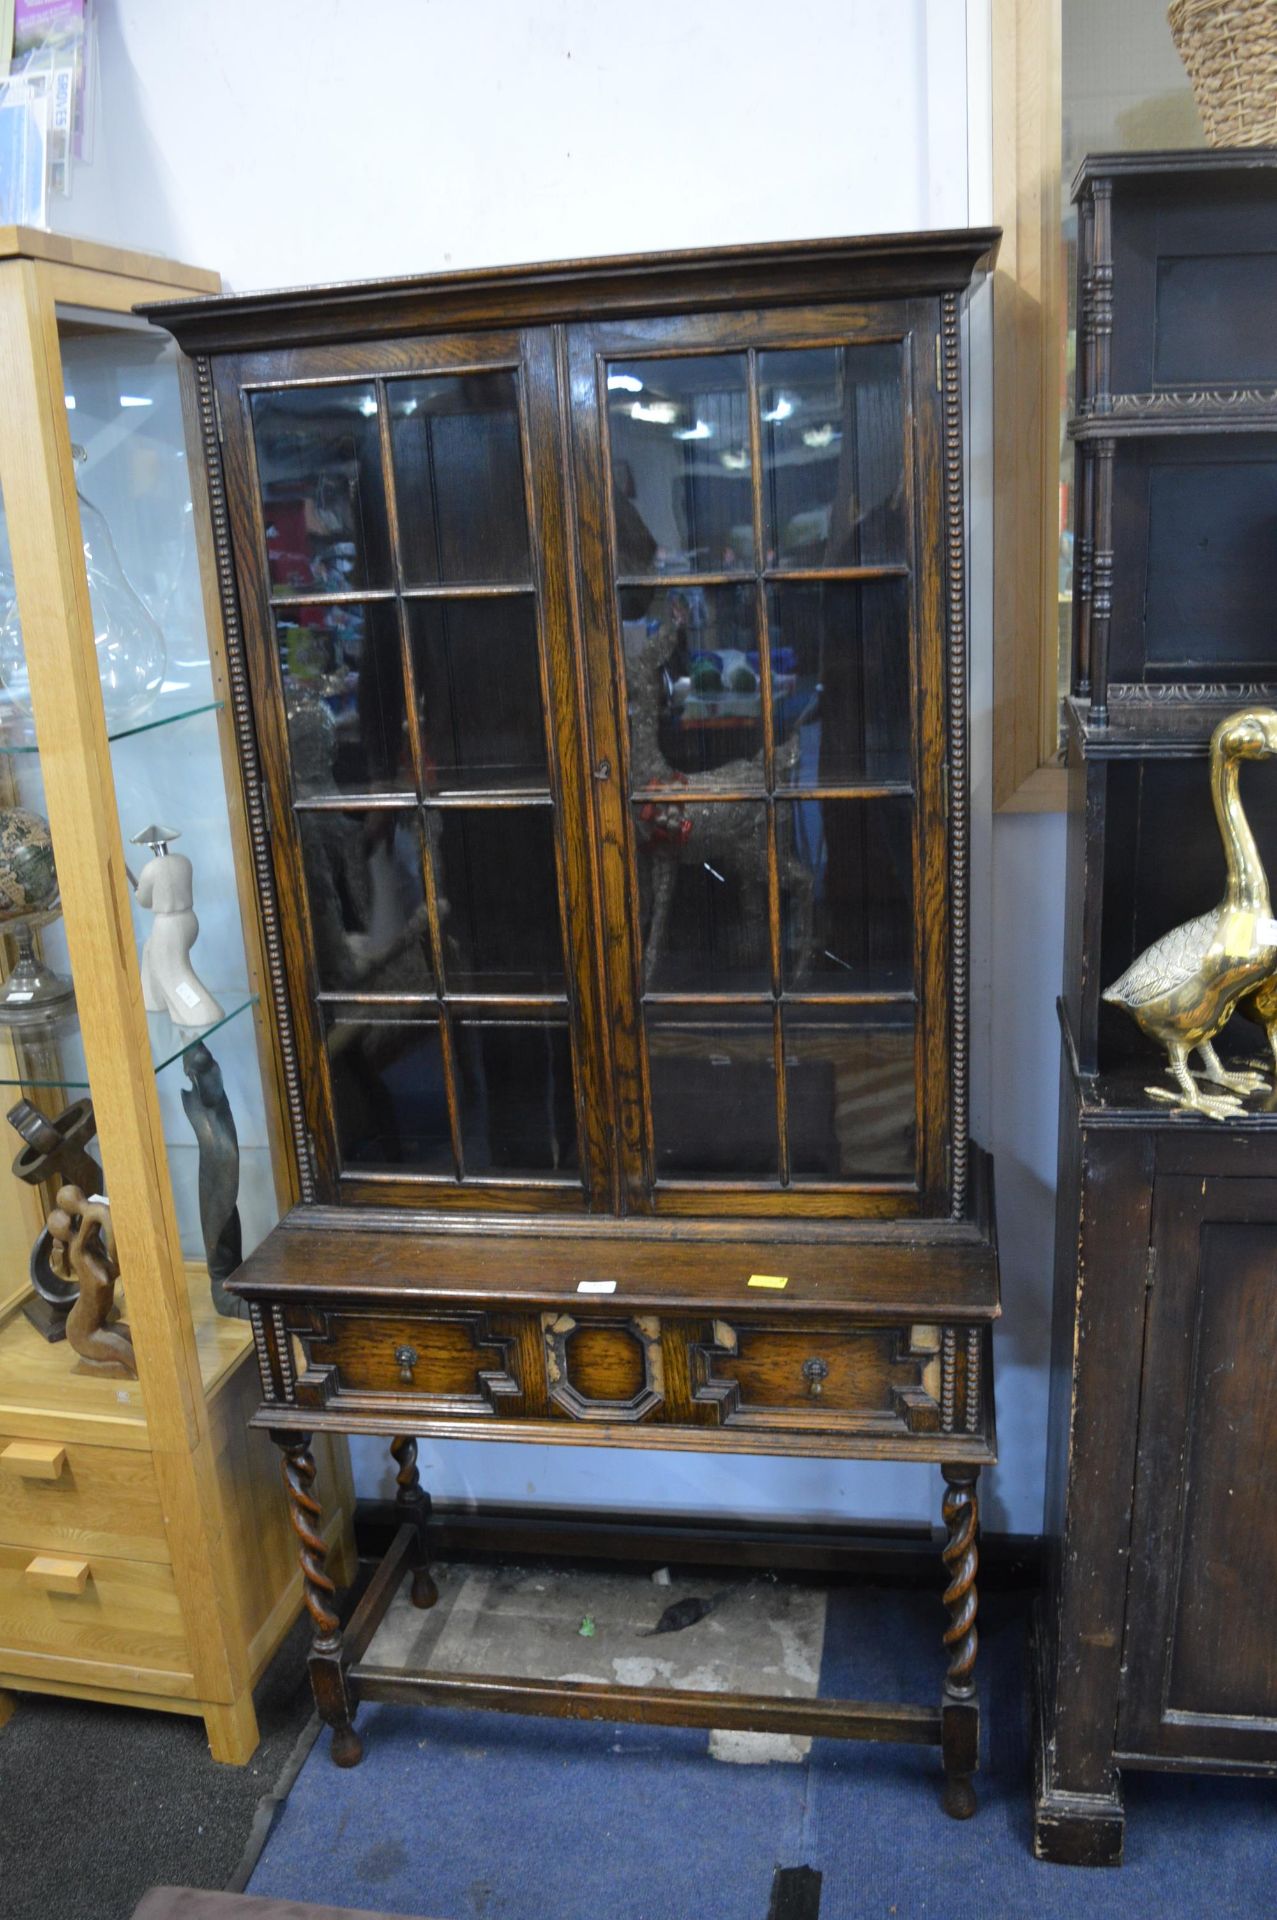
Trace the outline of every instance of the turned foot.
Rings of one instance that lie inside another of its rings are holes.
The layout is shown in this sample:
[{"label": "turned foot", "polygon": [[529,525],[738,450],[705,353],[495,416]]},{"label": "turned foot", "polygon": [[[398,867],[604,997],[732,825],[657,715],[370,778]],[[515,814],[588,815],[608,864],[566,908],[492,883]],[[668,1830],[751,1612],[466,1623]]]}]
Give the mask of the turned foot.
[{"label": "turned foot", "polygon": [[333,1764],[344,1769],[354,1768],[363,1758],[363,1742],[351,1723],[347,1721],[332,1728],[330,1755]]},{"label": "turned foot", "polygon": [[415,1607],[423,1610],[434,1606],[438,1599],[438,1591],[430,1570],[425,1567],[420,1567],[413,1571],[410,1592],[411,1603]]},{"label": "turned foot", "polygon": [[977,1806],[972,1777],[978,1766],[979,1711],[975,1696],[974,1673],[978,1642],[977,1628],[978,1508],[976,1493],[978,1468],[946,1465],[943,1469],[946,1486],[943,1509],[947,1540],[941,1552],[948,1578],[943,1600],[951,1618],[942,1638],[949,1655],[941,1706],[941,1741],[945,1780],[942,1803],[946,1813],[957,1820],[971,1817]]}]

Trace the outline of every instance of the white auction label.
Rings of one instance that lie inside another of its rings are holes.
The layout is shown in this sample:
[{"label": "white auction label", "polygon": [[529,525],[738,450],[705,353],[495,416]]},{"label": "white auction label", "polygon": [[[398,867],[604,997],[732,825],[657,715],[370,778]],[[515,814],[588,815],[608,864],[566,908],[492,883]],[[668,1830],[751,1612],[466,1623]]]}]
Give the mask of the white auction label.
[{"label": "white auction label", "polygon": [[582,1294],[610,1294],[615,1292],[617,1285],[616,1280],[583,1280],[577,1283],[577,1293]]}]

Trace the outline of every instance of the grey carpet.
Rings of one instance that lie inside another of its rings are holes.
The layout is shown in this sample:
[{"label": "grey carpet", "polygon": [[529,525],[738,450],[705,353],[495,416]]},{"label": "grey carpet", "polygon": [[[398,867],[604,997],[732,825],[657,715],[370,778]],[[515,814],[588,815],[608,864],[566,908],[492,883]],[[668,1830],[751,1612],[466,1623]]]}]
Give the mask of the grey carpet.
[{"label": "grey carpet", "polygon": [[163,1883],[225,1887],[241,1861],[260,1799],[274,1787],[312,1713],[305,1662],[309,1622],[300,1620],[281,1647],[255,1694],[262,1744],[245,1768],[218,1765],[210,1759],[202,1720],[31,1694],[20,1695],[18,1710],[0,1734],[0,1912],[5,1920],[126,1920],[148,1888]]}]

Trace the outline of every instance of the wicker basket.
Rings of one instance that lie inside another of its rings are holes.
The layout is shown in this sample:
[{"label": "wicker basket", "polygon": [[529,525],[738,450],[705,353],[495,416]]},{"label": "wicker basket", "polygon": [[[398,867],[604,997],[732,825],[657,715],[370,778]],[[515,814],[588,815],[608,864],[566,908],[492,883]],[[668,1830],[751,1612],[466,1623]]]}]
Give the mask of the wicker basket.
[{"label": "wicker basket", "polygon": [[1277,145],[1277,0],[1171,0],[1168,10],[1170,30],[1187,72],[1208,143],[1214,147]]}]

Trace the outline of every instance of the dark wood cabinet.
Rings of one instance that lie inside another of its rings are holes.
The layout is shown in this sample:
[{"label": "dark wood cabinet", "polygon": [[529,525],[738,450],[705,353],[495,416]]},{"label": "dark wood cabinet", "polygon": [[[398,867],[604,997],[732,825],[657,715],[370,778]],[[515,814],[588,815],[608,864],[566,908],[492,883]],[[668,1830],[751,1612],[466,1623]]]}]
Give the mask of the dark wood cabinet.
[{"label": "dark wood cabinet", "polygon": [[[1256,151],[1092,157],[1075,183],[1080,226],[1074,693],[1068,704],[1070,801],[1055,1304],[1045,1528],[1051,1552],[1037,1637],[1036,1848],[1042,1857],[1095,1864],[1120,1863],[1123,1848],[1122,1767],[1277,1770],[1277,1646],[1265,1613],[1277,1544],[1265,1483],[1277,1443],[1277,1399],[1269,1377],[1277,1314],[1277,1095],[1252,1092],[1227,1124],[1167,1109],[1164,1055],[1104,992],[1155,939],[1212,907],[1224,891],[1225,856],[1211,795],[1211,735],[1236,709],[1277,706],[1277,642],[1265,616],[1275,558],[1268,500],[1277,430],[1277,366],[1267,304],[1277,265],[1277,154]],[[1259,863],[1277,874],[1277,765],[1263,759],[1242,772],[1239,791]],[[1272,1068],[1263,1032],[1240,1010],[1218,1038],[1221,1053]]]},{"label": "dark wood cabinet", "polygon": [[[941,1713],[840,1703],[836,1730],[943,1741],[951,1812],[971,1811],[977,1471],[995,1452],[988,1334],[999,1303],[988,1167],[968,1141],[966,687],[959,302],[995,234],[955,233],[580,263],[193,303],[153,310],[184,346],[208,479],[280,1054],[290,1097],[299,1204],[235,1280],[252,1307],[268,1424],[283,1444],[317,1631],[315,1681],[341,1760],[358,1758],[353,1702],[410,1685],[361,1666],[371,1613],[340,1638],[314,1529],[307,1433],[316,1428],[931,1459],[948,1475],[948,1675]],[[396,1442],[406,1529],[375,1589],[380,1607],[409,1564],[424,1598],[424,1497],[407,1440]],[[651,1689],[617,1690],[617,1711],[662,1715]],[[492,1682],[485,1703],[537,1706],[534,1690]],[[687,1698],[686,1717],[715,1725],[713,1702]]]}]

